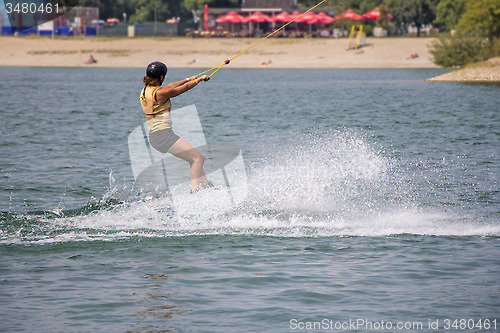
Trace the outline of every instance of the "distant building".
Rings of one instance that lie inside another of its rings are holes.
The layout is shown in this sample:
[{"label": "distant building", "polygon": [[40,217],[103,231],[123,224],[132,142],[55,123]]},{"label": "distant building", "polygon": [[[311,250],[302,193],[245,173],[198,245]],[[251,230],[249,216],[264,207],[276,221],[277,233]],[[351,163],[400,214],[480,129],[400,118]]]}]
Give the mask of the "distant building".
[{"label": "distant building", "polygon": [[[26,34],[88,36],[95,36],[98,34],[99,22],[99,8],[95,7],[72,7],[59,6],[57,2],[55,5],[45,0],[32,0],[27,8],[24,14],[22,10],[18,13],[16,9],[12,9],[11,14],[7,13],[7,19],[0,20],[1,26],[0,34],[12,35],[14,33],[23,35]],[[0,16],[3,18],[7,10],[4,5],[0,10]],[[41,13],[42,7],[45,11]],[[46,11],[50,8],[50,12]]]},{"label": "distant building", "polygon": [[2,21],[2,26],[8,26],[15,27],[18,29],[26,29],[34,27],[41,23],[48,21],[48,15],[39,12],[38,10],[40,7],[45,5],[46,1],[40,0],[33,0],[29,2],[30,6],[23,8],[22,4],[18,1],[14,2],[9,2],[6,6],[3,2],[2,11],[2,16],[7,18]]}]

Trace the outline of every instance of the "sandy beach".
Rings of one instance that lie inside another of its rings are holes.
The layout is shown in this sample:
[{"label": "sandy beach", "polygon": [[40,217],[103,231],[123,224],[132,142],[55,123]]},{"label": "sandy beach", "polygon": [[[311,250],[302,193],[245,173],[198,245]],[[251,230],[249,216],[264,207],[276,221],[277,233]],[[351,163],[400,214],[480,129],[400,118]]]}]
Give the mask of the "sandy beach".
[{"label": "sandy beach", "polygon": [[[145,67],[149,62],[157,60],[166,62],[169,67],[187,67],[210,68],[237,54],[259,40],[257,39],[219,38],[188,38],[184,37],[168,38],[56,38],[32,36],[16,37],[3,35],[0,39],[0,66],[18,66],[119,67]],[[271,61],[274,68],[436,68],[428,51],[433,38],[367,38],[365,46],[357,50],[346,50],[348,46],[348,38],[336,39],[331,38],[297,39],[270,38],[263,41],[231,62],[231,68],[260,68],[261,63]],[[90,65],[83,64],[91,54],[98,62]],[[411,54],[418,54],[417,58],[411,59]],[[195,63],[187,64],[196,59]]]}]

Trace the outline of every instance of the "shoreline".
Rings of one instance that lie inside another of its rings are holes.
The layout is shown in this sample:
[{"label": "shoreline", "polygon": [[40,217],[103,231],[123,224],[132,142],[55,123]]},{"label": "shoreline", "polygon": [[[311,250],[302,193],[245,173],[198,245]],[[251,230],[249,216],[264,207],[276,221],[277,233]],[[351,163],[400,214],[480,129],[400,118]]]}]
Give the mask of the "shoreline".
[{"label": "shoreline", "polygon": [[500,82],[500,57],[496,57],[483,62],[468,65],[463,68],[428,79],[426,81],[456,82]]},{"label": "shoreline", "polygon": [[[134,38],[120,37],[68,38],[55,38],[35,36],[0,36],[0,66],[74,67],[123,67],[142,68],[152,61],[164,61],[171,68],[210,68],[237,54],[259,40],[254,38],[238,38],[138,37]],[[232,61],[231,68],[261,68],[262,63],[272,61],[270,68],[428,68],[440,68],[433,64],[428,50],[430,43],[435,39],[425,37],[417,38],[413,37],[375,38],[366,38],[366,45],[358,50],[346,50],[349,38],[314,38],[306,39],[270,38],[255,46]],[[91,54],[98,62],[88,65],[83,64]],[[411,54],[419,54],[417,58],[411,59]],[[194,63],[188,64],[196,59]]]}]

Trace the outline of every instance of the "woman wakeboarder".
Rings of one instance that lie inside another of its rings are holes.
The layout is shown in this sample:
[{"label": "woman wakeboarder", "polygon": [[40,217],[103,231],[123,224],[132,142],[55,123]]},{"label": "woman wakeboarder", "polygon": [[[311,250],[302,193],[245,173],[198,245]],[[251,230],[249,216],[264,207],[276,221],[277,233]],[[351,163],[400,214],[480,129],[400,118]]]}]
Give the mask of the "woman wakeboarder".
[{"label": "woman wakeboarder", "polygon": [[184,160],[190,164],[191,193],[197,192],[200,187],[213,187],[213,185],[207,178],[203,169],[205,159],[203,155],[199,152],[189,143],[175,134],[172,129],[172,122],[170,117],[171,105],[170,99],[179,95],[193,88],[201,82],[205,81],[207,75],[197,76],[193,76],[189,78],[163,86],[162,84],[167,74],[167,66],[161,62],[151,62],[146,69],[146,76],[142,79],[145,85],[141,93],[140,98],[143,111],[145,113],[149,131],[149,140],[152,147],[162,153],[169,153],[179,158]]}]

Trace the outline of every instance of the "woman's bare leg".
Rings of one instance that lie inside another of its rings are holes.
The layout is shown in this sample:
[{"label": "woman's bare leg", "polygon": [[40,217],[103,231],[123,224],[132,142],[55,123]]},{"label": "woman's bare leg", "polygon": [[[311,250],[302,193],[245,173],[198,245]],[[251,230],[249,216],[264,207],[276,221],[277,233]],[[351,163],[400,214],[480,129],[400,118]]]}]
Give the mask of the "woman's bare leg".
[{"label": "woman's bare leg", "polygon": [[205,159],[203,155],[197,151],[194,147],[185,140],[181,138],[167,151],[177,157],[186,161],[190,164],[190,171],[191,185],[193,190],[196,190],[199,186],[200,183],[205,186],[209,183],[204,171],[203,167]]}]

